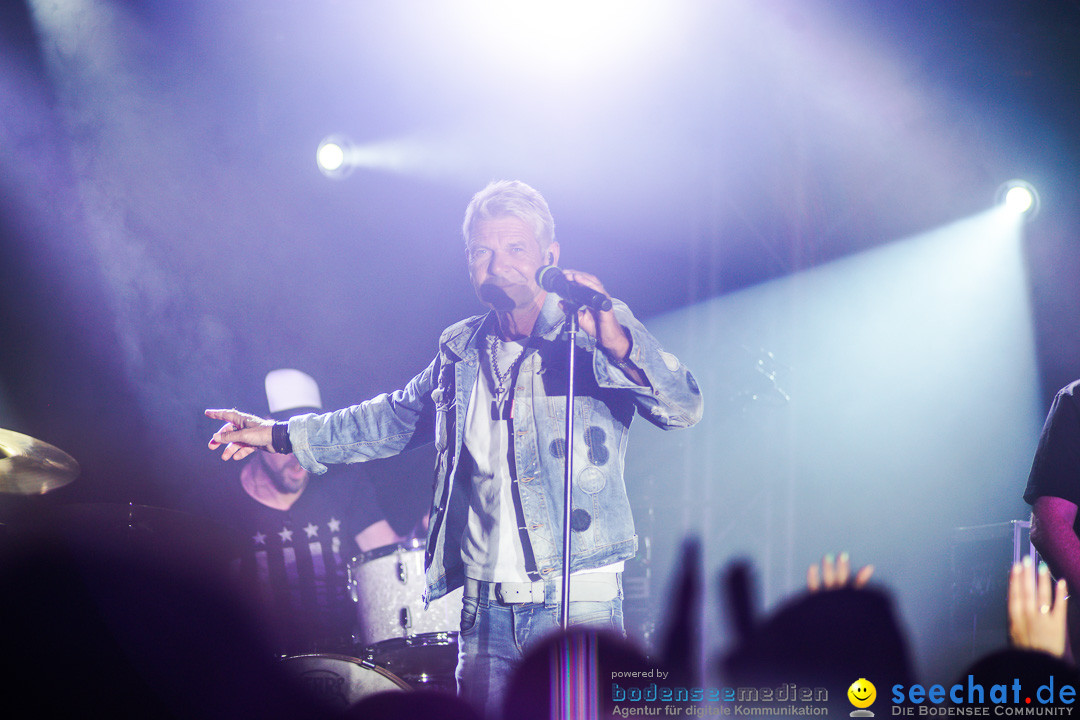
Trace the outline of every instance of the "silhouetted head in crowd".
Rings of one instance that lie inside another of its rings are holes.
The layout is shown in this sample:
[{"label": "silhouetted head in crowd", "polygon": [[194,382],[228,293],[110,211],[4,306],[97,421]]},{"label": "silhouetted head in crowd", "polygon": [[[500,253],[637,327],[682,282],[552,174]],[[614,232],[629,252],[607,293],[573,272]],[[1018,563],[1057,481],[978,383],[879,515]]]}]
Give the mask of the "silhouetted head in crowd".
[{"label": "silhouetted head in crowd", "polygon": [[845,588],[797,596],[764,619],[746,628],[746,634],[721,660],[724,681],[732,686],[774,687],[790,683],[809,688],[826,688],[831,705],[846,715],[852,709],[845,692],[859,678],[868,678],[880,689],[899,683],[911,685],[914,675],[907,643],[889,597],[885,592],[873,588],[855,589]]}]

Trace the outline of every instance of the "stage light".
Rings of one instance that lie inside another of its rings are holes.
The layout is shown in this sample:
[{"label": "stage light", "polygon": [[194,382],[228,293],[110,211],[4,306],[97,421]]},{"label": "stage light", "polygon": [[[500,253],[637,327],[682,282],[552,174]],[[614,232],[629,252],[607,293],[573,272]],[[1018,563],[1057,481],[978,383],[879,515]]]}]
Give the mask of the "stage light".
[{"label": "stage light", "polygon": [[1002,185],[998,190],[997,199],[998,204],[1011,214],[1026,219],[1034,217],[1039,208],[1039,195],[1031,184],[1021,180],[1010,180]]},{"label": "stage light", "polygon": [[331,142],[326,142],[320,146],[317,152],[317,161],[320,167],[329,172],[337,171],[344,163],[344,151],[339,144]]},{"label": "stage light", "polygon": [[1004,203],[1009,210],[1017,214],[1023,214],[1029,211],[1034,204],[1034,198],[1032,193],[1028,188],[1020,186],[1016,186],[1009,189],[1005,194]]},{"label": "stage light", "polygon": [[351,161],[352,143],[345,136],[333,135],[324,139],[319,145],[316,152],[316,163],[322,173],[328,177],[339,179],[349,175],[355,167],[355,163]]}]

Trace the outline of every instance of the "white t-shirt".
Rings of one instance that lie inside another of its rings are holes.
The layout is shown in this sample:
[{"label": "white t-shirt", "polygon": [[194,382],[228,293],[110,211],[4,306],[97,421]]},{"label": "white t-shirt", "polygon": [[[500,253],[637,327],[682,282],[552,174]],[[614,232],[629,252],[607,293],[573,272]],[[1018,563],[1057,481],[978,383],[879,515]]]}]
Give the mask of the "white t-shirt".
[{"label": "white t-shirt", "polygon": [[[520,535],[521,520],[514,500],[510,472],[512,458],[509,431],[509,420],[517,374],[516,361],[524,352],[523,342],[503,341],[497,344],[498,363],[501,373],[507,378],[503,383],[505,399],[500,409],[495,402],[495,380],[487,347],[481,353],[481,369],[474,387],[466,418],[464,444],[475,462],[471,480],[468,519],[461,546],[466,576],[476,580],[492,582],[529,582]],[[601,572],[622,572],[624,563],[618,562],[603,567],[579,572],[573,575]]]},{"label": "white t-shirt", "polygon": [[528,577],[519,531],[519,518],[514,502],[510,472],[512,451],[509,433],[509,415],[516,373],[515,363],[525,349],[521,342],[499,342],[497,351],[499,367],[504,376],[504,411],[495,419],[495,381],[487,348],[481,353],[481,369],[474,387],[466,419],[464,443],[474,461],[467,525],[462,543],[462,553],[466,575],[477,580],[496,582],[528,582]]}]

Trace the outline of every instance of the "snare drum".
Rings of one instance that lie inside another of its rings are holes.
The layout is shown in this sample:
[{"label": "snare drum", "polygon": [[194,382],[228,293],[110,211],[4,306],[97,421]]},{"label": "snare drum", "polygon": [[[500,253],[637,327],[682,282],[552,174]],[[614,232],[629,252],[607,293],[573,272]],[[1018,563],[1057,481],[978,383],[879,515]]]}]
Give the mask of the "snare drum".
[{"label": "snare drum", "polygon": [[319,703],[330,709],[345,709],[366,697],[383,691],[411,691],[409,684],[387,670],[356,658],[337,654],[307,654],[282,658],[287,670],[297,678],[301,686]]},{"label": "snare drum", "polygon": [[349,566],[350,591],[357,604],[359,645],[366,648],[367,657],[414,684],[452,685],[457,656],[457,630],[460,623],[463,588],[433,601],[425,609],[422,597],[425,588],[424,559],[426,544],[423,540],[413,540],[407,543],[385,546],[365,553],[352,560]]}]

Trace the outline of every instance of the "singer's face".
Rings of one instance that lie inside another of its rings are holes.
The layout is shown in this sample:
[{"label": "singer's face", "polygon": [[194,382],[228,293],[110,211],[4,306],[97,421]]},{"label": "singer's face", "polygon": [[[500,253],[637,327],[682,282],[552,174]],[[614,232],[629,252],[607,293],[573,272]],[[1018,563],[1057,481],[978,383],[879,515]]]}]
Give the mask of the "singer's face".
[{"label": "singer's face", "polygon": [[507,216],[479,222],[475,227],[467,249],[467,257],[471,280],[481,302],[500,310],[509,310],[542,304],[545,294],[536,281],[536,273],[543,265],[557,263],[559,249],[557,243],[552,243],[547,253],[543,253],[529,224],[513,216]]}]

